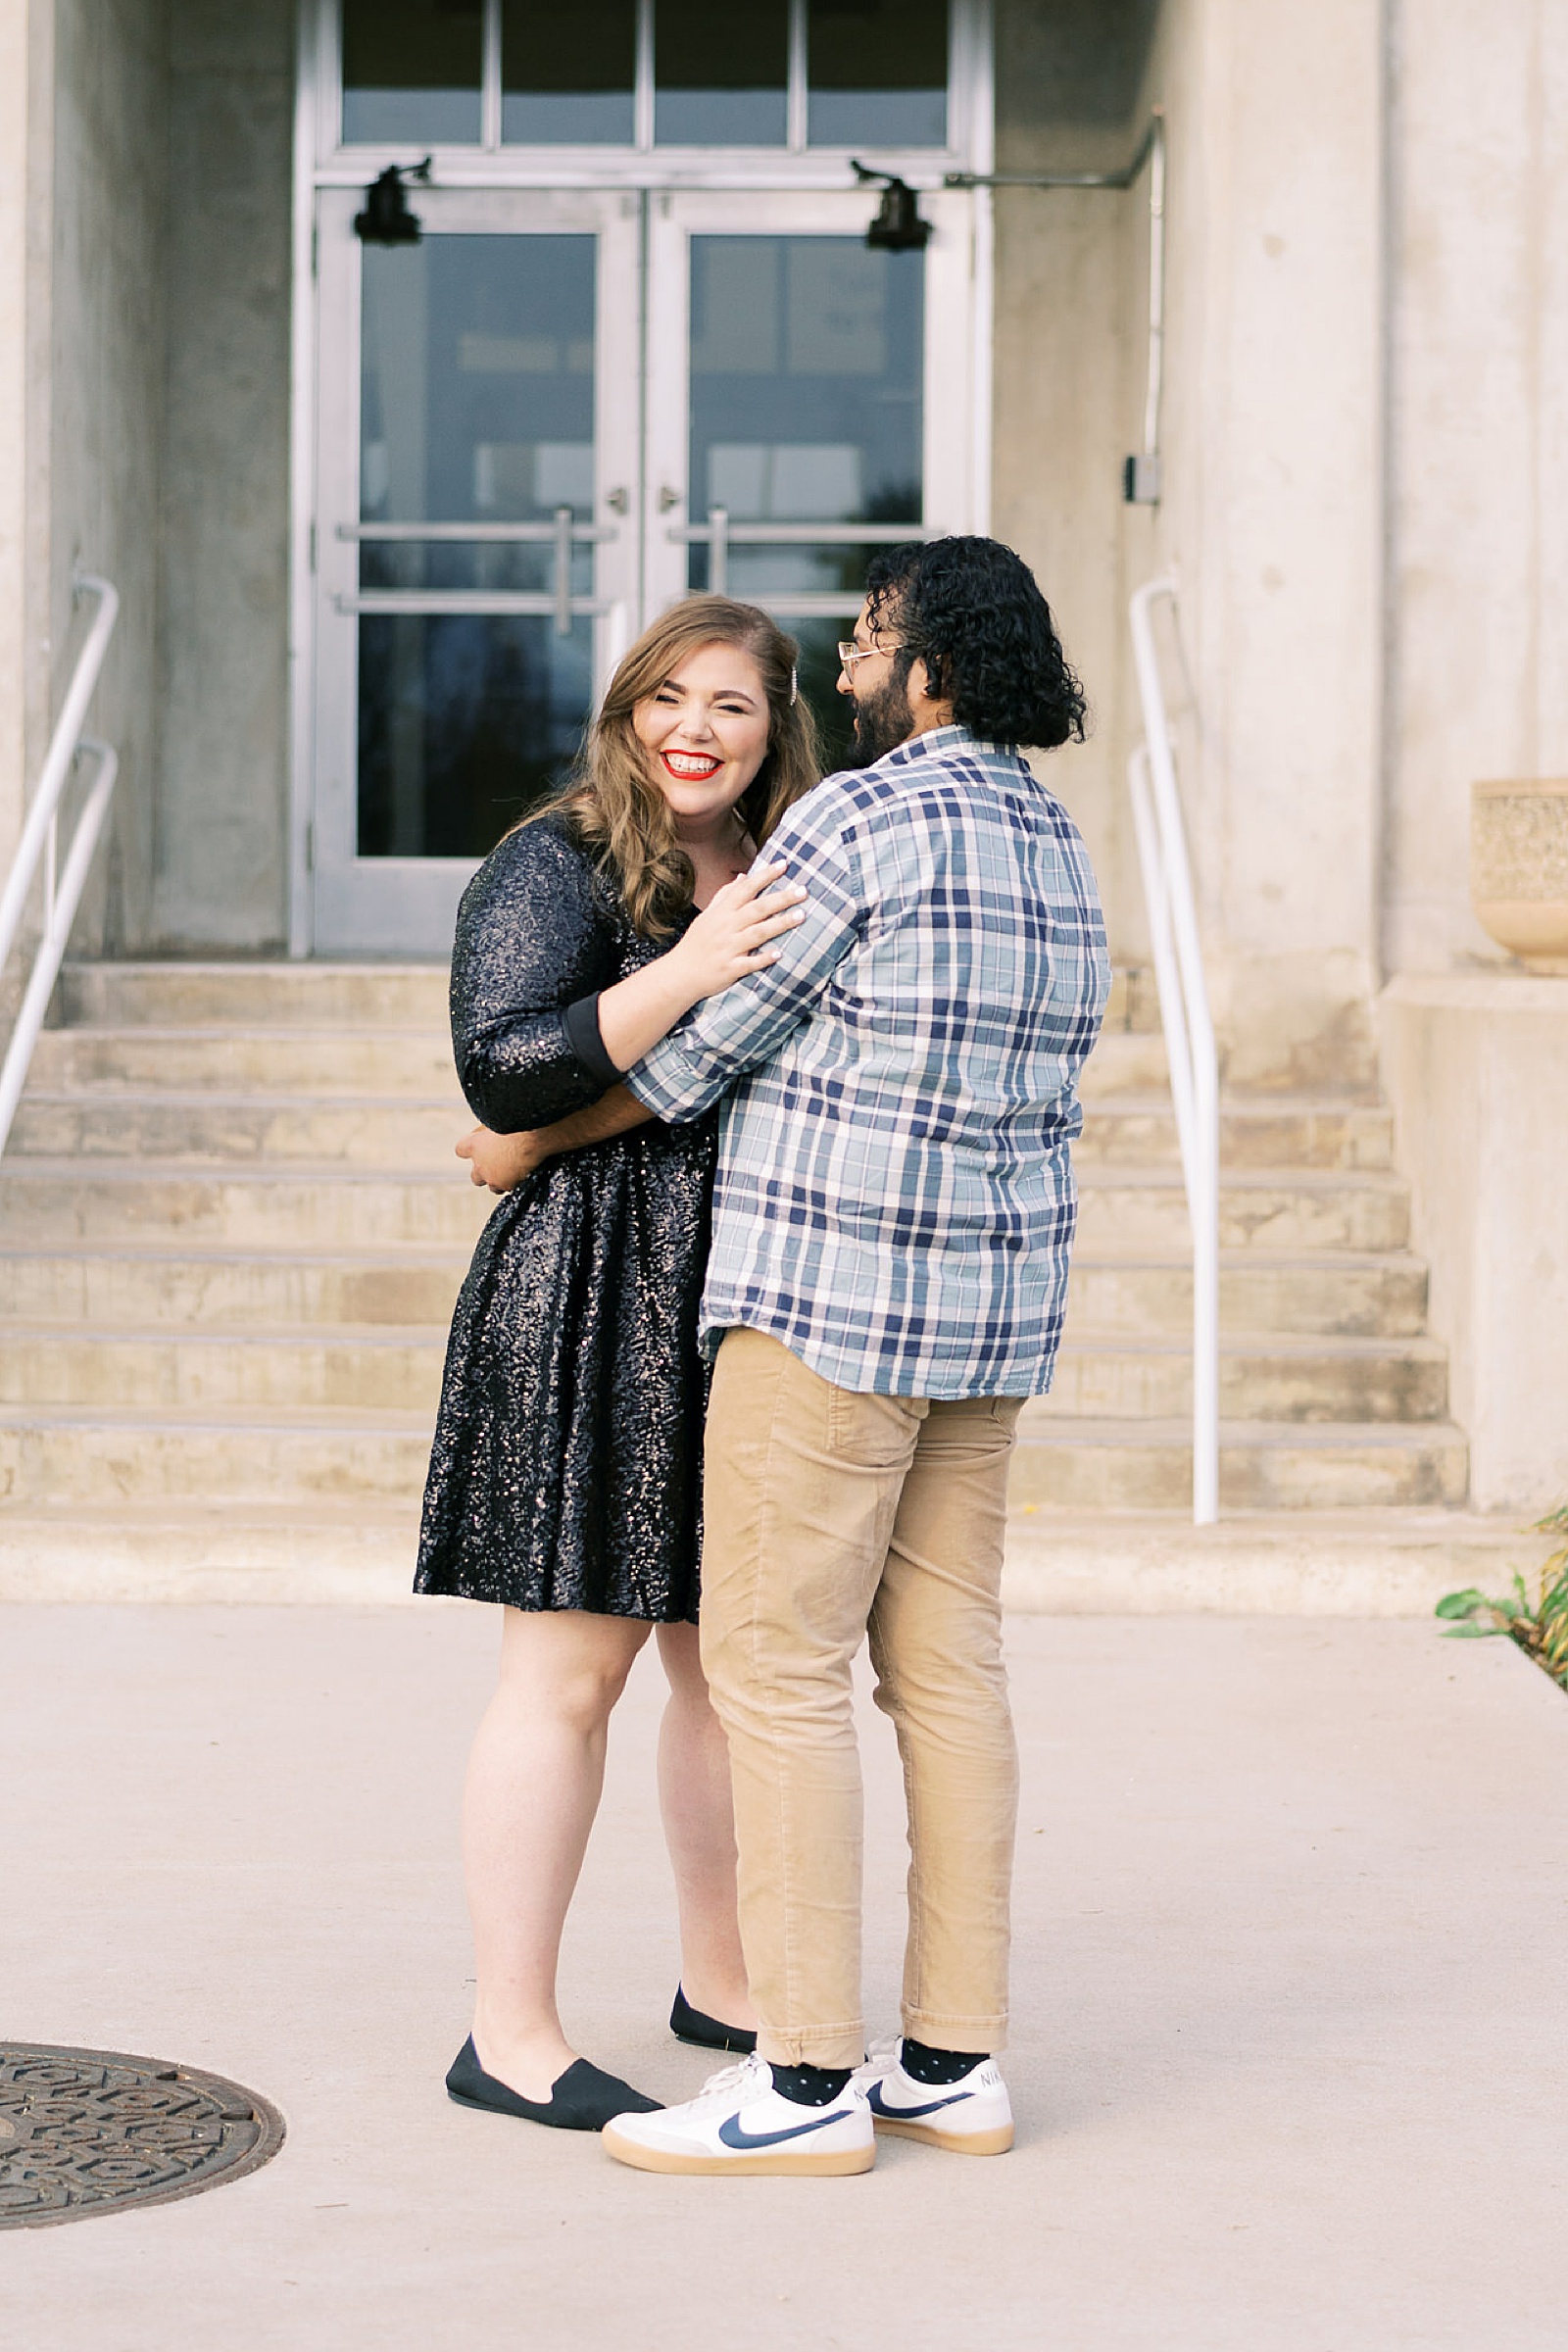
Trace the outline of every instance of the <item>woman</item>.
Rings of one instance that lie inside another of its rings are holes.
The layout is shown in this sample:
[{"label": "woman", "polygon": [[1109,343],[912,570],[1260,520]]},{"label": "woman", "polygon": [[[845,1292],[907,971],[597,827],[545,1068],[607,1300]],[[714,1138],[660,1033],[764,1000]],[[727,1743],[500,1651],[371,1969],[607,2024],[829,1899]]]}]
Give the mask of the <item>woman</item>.
[{"label": "woman", "polygon": [[773,959],[768,942],[797,920],[803,892],[753,860],[779,816],[817,780],[811,718],[795,691],[795,647],[761,611],[715,597],[692,597],[657,621],[617,666],[576,772],[561,797],[503,840],[464,895],[452,966],[453,1036],[464,1093],[483,1126],[459,1146],[476,1181],[508,1194],[482,1236],[456,1310],[426,1494],[416,1590],[503,1603],[502,1674],[472,1749],[464,1804],[464,1858],[477,1960],[473,2034],[447,2078],[452,2097],[564,2129],[596,2130],[612,2114],[655,2105],[575,2054],[562,2030],[555,1998],[560,1939],[600,1794],[609,1716],[652,1625],[671,1688],[659,1750],[661,1800],[678,1894],[683,1967],[672,2027],[714,2047],[750,2047],[752,2019],[738,1936],[727,1754],[700,1669],[696,1627],[702,1422],[707,1385],[696,1343],[715,1140],[713,1116],[674,1129],[653,1122],[615,1079],[693,1003]]}]

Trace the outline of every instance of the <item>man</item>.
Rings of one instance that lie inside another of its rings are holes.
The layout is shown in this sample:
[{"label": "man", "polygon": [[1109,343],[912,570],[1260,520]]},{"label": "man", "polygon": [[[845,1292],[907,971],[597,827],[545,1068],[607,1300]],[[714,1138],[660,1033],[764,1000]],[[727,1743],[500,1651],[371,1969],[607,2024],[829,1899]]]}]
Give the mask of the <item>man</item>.
[{"label": "man", "polygon": [[[805,916],[768,969],[703,1004],[627,1075],[632,1093],[662,1119],[687,1120],[726,1094],[704,1324],[716,1355],[707,1440],[702,1650],[734,1775],[743,1943],[760,2025],[757,2054],[687,2105],[612,2121],[604,2141],[622,2162],[667,2172],[851,2173],[870,2168],[875,2125],[963,2152],[999,2153],[1012,2142],[1011,2109],[993,2056],[1004,2040],[1017,1764],[1001,1653],[1000,1594],[1008,1459],[1022,1400],[1049,1388],[1061,1324],[1076,1205],[1067,1147],[1082,1123],[1073,1085],[1099,1031],[1109,978],[1093,871],[1076,828],[1018,754],[1082,736],[1083,701],[1032,574],[1007,548],[972,536],[903,546],[876,560],[839,685],[855,701],[857,766],[829,777],[790,813],[765,852],[809,888]],[[902,2042],[893,2062],[859,2069],[861,1790],[852,1713],[852,1661],[868,1632],[880,1705],[894,1720],[906,1773],[911,1863]]]}]

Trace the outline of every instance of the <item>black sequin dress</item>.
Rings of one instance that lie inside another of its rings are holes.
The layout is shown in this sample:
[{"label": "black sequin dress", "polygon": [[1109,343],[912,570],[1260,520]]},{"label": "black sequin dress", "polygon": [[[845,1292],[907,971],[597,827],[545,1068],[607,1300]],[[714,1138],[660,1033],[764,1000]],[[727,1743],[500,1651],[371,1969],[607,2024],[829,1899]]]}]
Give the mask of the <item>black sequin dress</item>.
[{"label": "black sequin dress", "polygon": [[[573,1609],[665,1622],[697,1619],[701,1453],[707,1381],[696,1334],[708,1248],[717,1113],[678,1127],[656,1123],[552,1159],[499,1203],[481,1238],[456,1308],[425,1495],[416,1590],[535,1609]],[[504,839],[469,885],[459,914],[452,971],[452,1019],[459,1079],[478,1121],[500,1133],[539,1128],[592,1104],[614,1076],[599,1043],[591,1000],[662,951],[635,933],[614,892],[561,820],[547,817]]]}]

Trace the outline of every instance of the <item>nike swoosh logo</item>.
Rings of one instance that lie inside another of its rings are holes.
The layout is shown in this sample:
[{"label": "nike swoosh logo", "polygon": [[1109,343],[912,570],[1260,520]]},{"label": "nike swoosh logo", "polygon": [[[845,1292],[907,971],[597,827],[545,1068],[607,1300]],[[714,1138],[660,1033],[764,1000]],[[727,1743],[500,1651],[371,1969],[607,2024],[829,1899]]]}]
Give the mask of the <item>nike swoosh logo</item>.
[{"label": "nike swoosh logo", "polygon": [[833,2122],[847,2118],[851,2111],[840,2110],[826,2115],[817,2114],[809,2121],[795,2127],[755,2134],[747,2132],[740,2123],[738,2113],[724,2121],[718,2128],[718,2136],[725,2145],[738,2151],[756,2150],[778,2144],[816,2131]]},{"label": "nike swoosh logo", "polygon": [[964,2091],[957,2091],[939,2099],[913,2107],[890,2106],[882,2099],[880,2083],[873,2083],[867,2092],[868,2103],[875,2114],[898,2120],[921,2118],[962,2100],[972,2094]]}]

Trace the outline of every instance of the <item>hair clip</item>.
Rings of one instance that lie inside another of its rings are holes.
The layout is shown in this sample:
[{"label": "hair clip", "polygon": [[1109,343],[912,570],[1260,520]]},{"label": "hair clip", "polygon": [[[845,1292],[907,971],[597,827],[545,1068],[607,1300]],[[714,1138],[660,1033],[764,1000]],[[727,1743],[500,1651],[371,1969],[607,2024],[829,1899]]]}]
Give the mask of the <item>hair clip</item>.
[{"label": "hair clip", "polygon": [[792,664],[789,702],[792,707],[796,704],[798,697],[798,667]]}]

